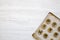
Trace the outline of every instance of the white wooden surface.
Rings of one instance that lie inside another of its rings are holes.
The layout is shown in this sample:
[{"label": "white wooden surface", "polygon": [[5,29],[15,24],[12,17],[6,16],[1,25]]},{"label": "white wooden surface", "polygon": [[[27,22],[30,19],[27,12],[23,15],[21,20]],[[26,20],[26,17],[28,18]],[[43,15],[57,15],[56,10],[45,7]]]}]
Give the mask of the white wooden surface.
[{"label": "white wooden surface", "polygon": [[32,34],[38,27],[47,15],[49,13],[47,12],[51,12],[55,13],[56,16],[60,17],[60,0],[0,0],[0,40],[34,40],[32,36]]}]

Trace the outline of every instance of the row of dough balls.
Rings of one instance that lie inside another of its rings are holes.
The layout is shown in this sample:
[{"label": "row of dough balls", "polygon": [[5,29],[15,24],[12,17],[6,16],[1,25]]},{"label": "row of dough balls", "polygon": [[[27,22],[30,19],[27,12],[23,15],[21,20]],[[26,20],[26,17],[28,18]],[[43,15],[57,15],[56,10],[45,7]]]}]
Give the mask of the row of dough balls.
[{"label": "row of dough balls", "polygon": [[[55,22],[53,22],[52,25],[52,27],[56,27],[57,23]],[[53,30],[50,26],[47,31],[48,31],[50,34],[52,30]],[[47,32],[46,34],[45,32],[43,35],[44,38],[47,38],[48,36]],[[58,33],[56,32],[52,35],[56,38],[58,35]],[[46,25],[44,23],[41,28],[44,29],[46,28]],[[49,19],[47,19],[46,22],[48,24],[52,21]],[[41,34],[43,33],[43,30],[39,30],[38,33]],[[57,28],[58,32],[60,32],[60,26]],[[54,40],[52,38],[49,40]]]}]

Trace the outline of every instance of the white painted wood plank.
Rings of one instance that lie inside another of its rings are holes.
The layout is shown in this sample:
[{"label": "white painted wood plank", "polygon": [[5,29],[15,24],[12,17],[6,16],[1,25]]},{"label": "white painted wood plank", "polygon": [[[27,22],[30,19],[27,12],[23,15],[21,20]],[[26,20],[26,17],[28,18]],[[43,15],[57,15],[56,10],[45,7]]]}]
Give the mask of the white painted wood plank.
[{"label": "white painted wood plank", "polygon": [[60,0],[55,1],[57,0],[49,0],[51,1],[47,0],[0,0],[0,40],[35,40],[32,38],[32,34],[38,27],[44,19],[48,13],[50,11],[54,13],[59,17],[60,17]]}]

